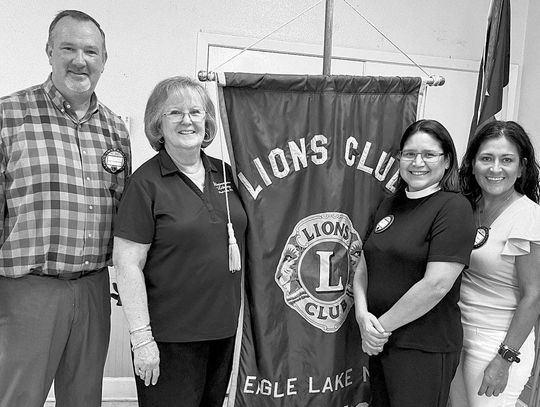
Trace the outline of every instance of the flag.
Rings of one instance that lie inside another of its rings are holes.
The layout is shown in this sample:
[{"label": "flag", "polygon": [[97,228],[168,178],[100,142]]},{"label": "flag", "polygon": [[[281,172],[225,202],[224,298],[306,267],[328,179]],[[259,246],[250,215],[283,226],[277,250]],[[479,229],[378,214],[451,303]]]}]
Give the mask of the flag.
[{"label": "flag", "polygon": [[481,62],[477,87],[474,112],[469,135],[469,143],[472,138],[477,128],[485,122],[489,120],[493,120],[498,113],[503,109],[503,102],[504,88],[508,86],[509,80],[510,48],[510,0],[492,0],[488,18],[486,41]]},{"label": "flag", "polygon": [[220,88],[220,104],[225,133],[232,148],[231,160],[249,222],[246,246],[245,295],[241,341],[235,364],[228,407],[366,406],[369,399],[369,375],[366,354],[362,353],[360,333],[355,319],[352,286],[354,271],[375,210],[382,199],[393,190],[398,172],[398,164],[395,157],[403,130],[415,120],[421,78],[386,78],[339,76],[279,75],[225,73],[226,82]]}]

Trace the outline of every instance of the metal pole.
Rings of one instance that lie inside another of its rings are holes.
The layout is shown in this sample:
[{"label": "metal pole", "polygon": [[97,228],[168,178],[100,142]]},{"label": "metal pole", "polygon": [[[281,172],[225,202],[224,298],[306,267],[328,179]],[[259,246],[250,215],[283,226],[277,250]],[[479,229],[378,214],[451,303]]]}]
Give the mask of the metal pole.
[{"label": "metal pole", "polygon": [[330,75],[331,69],[332,47],[332,38],[333,20],[334,0],[326,0],[325,13],[325,28],[324,39],[323,62],[323,75]]}]

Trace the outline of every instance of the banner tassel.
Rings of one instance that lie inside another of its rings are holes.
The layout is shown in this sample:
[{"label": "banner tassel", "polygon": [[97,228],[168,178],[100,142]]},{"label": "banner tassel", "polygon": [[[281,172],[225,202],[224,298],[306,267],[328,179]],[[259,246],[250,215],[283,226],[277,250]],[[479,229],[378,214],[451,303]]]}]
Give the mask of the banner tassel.
[{"label": "banner tassel", "polygon": [[[237,243],[231,218],[230,208],[228,196],[229,190],[232,192],[232,187],[229,187],[227,179],[227,171],[224,156],[224,150],[222,138],[219,136],[224,186],[225,186],[224,193],[227,217],[228,243],[228,254],[229,272],[234,273],[241,270],[241,256],[239,247]],[[216,84],[216,103],[217,109],[216,113],[217,119],[216,121],[218,134],[220,130],[221,119],[219,116],[219,97],[217,93],[217,81]]]},{"label": "banner tassel", "polygon": [[233,273],[241,269],[241,257],[240,252],[235,236],[233,226],[231,222],[227,223],[228,233],[228,239],[229,245],[228,249],[229,259],[229,270]]}]

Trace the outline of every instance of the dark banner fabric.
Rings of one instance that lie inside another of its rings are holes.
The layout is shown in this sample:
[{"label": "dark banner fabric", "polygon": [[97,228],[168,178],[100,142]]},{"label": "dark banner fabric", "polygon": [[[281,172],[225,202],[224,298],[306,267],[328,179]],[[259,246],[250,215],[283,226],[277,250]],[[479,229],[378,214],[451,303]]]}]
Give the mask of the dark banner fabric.
[{"label": "dark banner fabric", "polygon": [[362,352],[359,330],[355,320],[352,287],[354,269],[376,208],[383,197],[394,189],[399,167],[395,157],[402,132],[415,120],[421,78],[275,75],[225,73],[226,83],[220,86],[221,112],[225,131],[232,150],[231,159],[249,221],[245,281],[246,293],[237,377],[233,377],[233,389],[228,406],[248,407],[281,406],[349,407],[366,406],[369,399],[369,380],[366,355]]}]

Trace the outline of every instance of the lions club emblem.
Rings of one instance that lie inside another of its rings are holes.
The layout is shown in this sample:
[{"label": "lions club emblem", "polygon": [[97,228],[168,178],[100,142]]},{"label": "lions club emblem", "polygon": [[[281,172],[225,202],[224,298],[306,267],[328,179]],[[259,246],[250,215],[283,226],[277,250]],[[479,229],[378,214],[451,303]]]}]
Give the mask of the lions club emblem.
[{"label": "lions club emblem", "polygon": [[394,216],[392,215],[388,215],[379,221],[376,226],[375,229],[374,233],[380,233],[388,229],[392,224],[394,220]]},{"label": "lions club emblem", "polygon": [[477,228],[474,245],[473,244],[473,249],[476,249],[482,247],[487,241],[489,237],[489,228],[485,227],[486,226],[481,226]]},{"label": "lions club emblem", "polygon": [[126,156],[123,151],[117,148],[110,148],[103,154],[101,159],[103,168],[108,172],[114,174],[118,173],[122,171],[126,168],[126,160],[127,162]]},{"label": "lions club emblem", "polygon": [[354,269],[360,257],[362,243],[348,216],[337,212],[324,212],[306,217],[296,224],[283,249],[275,274],[275,281],[283,292],[285,302],[312,325],[328,333],[336,332],[341,327],[353,305],[353,293],[352,289]]}]

